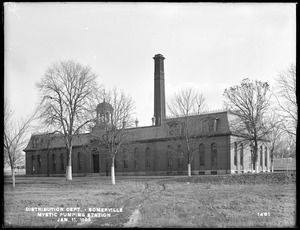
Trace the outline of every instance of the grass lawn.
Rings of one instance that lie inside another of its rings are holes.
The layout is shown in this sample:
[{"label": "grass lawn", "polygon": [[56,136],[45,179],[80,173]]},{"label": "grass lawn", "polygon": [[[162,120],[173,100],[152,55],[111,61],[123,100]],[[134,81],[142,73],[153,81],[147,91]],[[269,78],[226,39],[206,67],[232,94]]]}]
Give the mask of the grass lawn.
[{"label": "grass lawn", "polygon": [[[262,174],[254,176],[259,183],[253,183],[253,180],[245,178],[240,182],[241,177],[228,175],[224,176],[193,176],[192,179],[183,176],[179,177],[117,177],[115,186],[111,185],[110,178],[106,177],[76,177],[71,181],[66,181],[64,177],[34,178],[17,177],[16,189],[12,189],[9,179],[4,184],[4,227],[122,227],[126,226],[149,227],[294,227],[296,219],[296,185],[294,180],[281,179],[274,181],[276,177],[267,177],[263,180],[256,177],[266,177]],[[64,216],[82,213],[86,216],[95,211],[96,217],[87,218]],[[31,208],[61,208],[50,212],[29,211]],[[57,217],[39,217],[37,213],[56,213]],[[115,208],[116,213],[98,209],[88,210],[92,208]],[[74,211],[66,211],[72,207]]]}]

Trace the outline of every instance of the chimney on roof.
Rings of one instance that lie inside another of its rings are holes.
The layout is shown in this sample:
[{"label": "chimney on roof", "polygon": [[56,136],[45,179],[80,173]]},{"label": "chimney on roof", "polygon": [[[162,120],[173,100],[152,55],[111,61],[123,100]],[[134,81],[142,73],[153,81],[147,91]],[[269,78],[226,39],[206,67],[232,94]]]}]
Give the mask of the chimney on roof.
[{"label": "chimney on roof", "polygon": [[136,127],[138,127],[139,120],[136,118],[135,123]]},{"label": "chimney on roof", "polygon": [[157,126],[161,125],[161,121],[166,118],[165,98],[165,94],[164,73],[164,59],[163,55],[159,54],[157,54],[153,57],[154,61],[154,109],[155,125]]},{"label": "chimney on roof", "polygon": [[155,120],[156,120],[154,116],[152,118],[152,126],[155,126]]}]

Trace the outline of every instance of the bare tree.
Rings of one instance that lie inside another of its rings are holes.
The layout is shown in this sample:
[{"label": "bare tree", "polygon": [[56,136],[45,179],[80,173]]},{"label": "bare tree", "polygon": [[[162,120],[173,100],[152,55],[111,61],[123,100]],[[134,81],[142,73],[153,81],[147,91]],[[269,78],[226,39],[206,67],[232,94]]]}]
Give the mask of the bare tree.
[{"label": "bare tree", "polygon": [[100,94],[100,88],[96,81],[97,75],[93,72],[89,66],[84,66],[74,61],[71,60],[67,61],[62,61],[55,63],[49,67],[44,76],[36,85],[41,95],[41,99],[40,102],[41,108],[39,116],[47,128],[49,128],[51,133],[59,133],[65,144],[67,155],[66,180],[72,180],[72,165],[71,161],[72,157],[73,137],[82,132],[86,131],[89,123],[93,122],[93,109],[96,103],[96,99]]},{"label": "bare tree", "polygon": [[268,131],[267,138],[268,139],[267,146],[268,146],[270,151],[271,165],[271,172],[275,171],[274,170],[274,166],[273,161],[274,163],[274,157],[276,153],[277,152],[278,152],[281,147],[286,139],[285,140],[284,135],[281,125],[282,127],[282,125],[281,121],[275,113],[274,111],[268,118],[266,121],[266,125],[268,126],[269,133]]},{"label": "bare tree", "polygon": [[278,87],[278,97],[276,97],[278,103],[277,103],[279,107],[279,111],[278,115],[282,118],[282,124],[281,126],[284,131],[291,135],[296,136],[296,132],[298,119],[296,93],[296,67],[294,64],[290,64],[292,65],[285,71],[279,74],[278,78],[276,79],[277,81]]},{"label": "bare tree", "polygon": [[177,154],[179,158],[183,159],[187,162],[188,168],[188,176],[191,176],[191,165],[195,153],[198,149],[198,139],[197,134],[199,134],[199,130],[200,126],[196,124],[198,124],[200,119],[198,115],[206,109],[205,101],[205,97],[194,89],[192,88],[186,88],[178,91],[171,99],[167,106],[170,114],[175,118],[176,122],[179,122],[179,132],[176,133],[174,138],[180,142],[181,142],[180,148],[169,148],[168,151],[172,151]]},{"label": "bare tree", "polygon": [[268,112],[270,98],[271,96],[269,92],[269,84],[266,82],[256,81],[258,80],[252,81],[246,78],[247,79],[243,79],[240,85],[233,86],[229,88],[224,91],[225,100],[224,102],[225,106],[231,113],[235,115],[235,119],[231,121],[233,133],[238,136],[242,138],[239,140],[253,147],[252,156],[254,168],[258,173],[258,142],[266,139],[269,132],[269,130],[265,123],[265,119]]},{"label": "bare tree", "polygon": [[30,130],[30,125],[32,121],[36,118],[36,110],[29,117],[18,122],[13,118],[13,113],[10,109],[7,100],[5,100],[4,105],[4,156],[5,162],[10,166],[13,184],[13,189],[15,186],[15,168],[24,163],[24,159],[25,157],[22,150],[25,148],[28,141],[28,133]]},{"label": "bare tree", "polygon": [[97,118],[97,125],[91,133],[92,138],[90,139],[97,145],[102,145],[105,151],[107,156],[111,161],[111,174],[112,184],[115,185],[115,164],[116,158],[122,145],[129,140],[128,135],[125,129],[132,126],[134,122],[132,118],[132,114],[134,107],[134,102],[131,97],[127,95],[122,91],[118,90],[115,88],[107,93],[105,96],[104,102],[102,103],[103,107],[102,111]]}]

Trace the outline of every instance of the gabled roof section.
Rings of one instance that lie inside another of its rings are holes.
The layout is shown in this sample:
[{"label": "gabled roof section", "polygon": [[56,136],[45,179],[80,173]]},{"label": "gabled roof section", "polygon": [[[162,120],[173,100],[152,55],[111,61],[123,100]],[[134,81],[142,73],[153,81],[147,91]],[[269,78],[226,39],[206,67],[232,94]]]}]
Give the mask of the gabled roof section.
[{"label": "gabled roof section", "polygon": [[[60,134],[49,134],[45,133],[47,134],[38,134],[32,135],[29,142],[27,146],[23,151],[26,151],[44,149],[61,148],[65,147],[65,143],[62,135]],[[87,144],[89,139],[89,135],[87,132],[86,134],[82,134],[74,135],[73,143],[73,147],[81,146]]]},{"label": "gabled roof section", "polygon": [[143,127],[131,128],[124,130],[126,133],[127,137],[127,141],[140,141],[145,140],[156,139],[165,138],[167,135],[167,129],[168,131],[166,124],[162,124],[161,126],[147,126]]},{"label": "gabled roof section", "polygon": [[[186,128],[186,122],[189,122],[188,128],[191,133],[196,133],[200,135],[222,135],[230,133],[230,129],[228,124],[227,111],[220,112],[216,112],[208,113],[186,117],[180,117],[168,118],[164,119],[161,126],[152,126],[133,128],[124,130],[131,135],[130,139],[133,141],[138,141],[154,139],[166,138],[171,137],[169,130],[172,125],[183,124],[181,128]],[[210,121],[215,121],[216,119],[217,125],[217,129],[209,131],[207,126]]]}]

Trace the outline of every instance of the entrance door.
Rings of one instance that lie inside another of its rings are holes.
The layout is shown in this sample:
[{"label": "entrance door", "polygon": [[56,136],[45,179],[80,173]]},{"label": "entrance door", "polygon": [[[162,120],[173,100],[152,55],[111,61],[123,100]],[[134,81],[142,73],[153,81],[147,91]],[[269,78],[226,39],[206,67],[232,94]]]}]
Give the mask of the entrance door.
[{"label": "entrance door", "polygon": [[99,155],[93,155],[93,172],[95,173],[99,173]]}]

